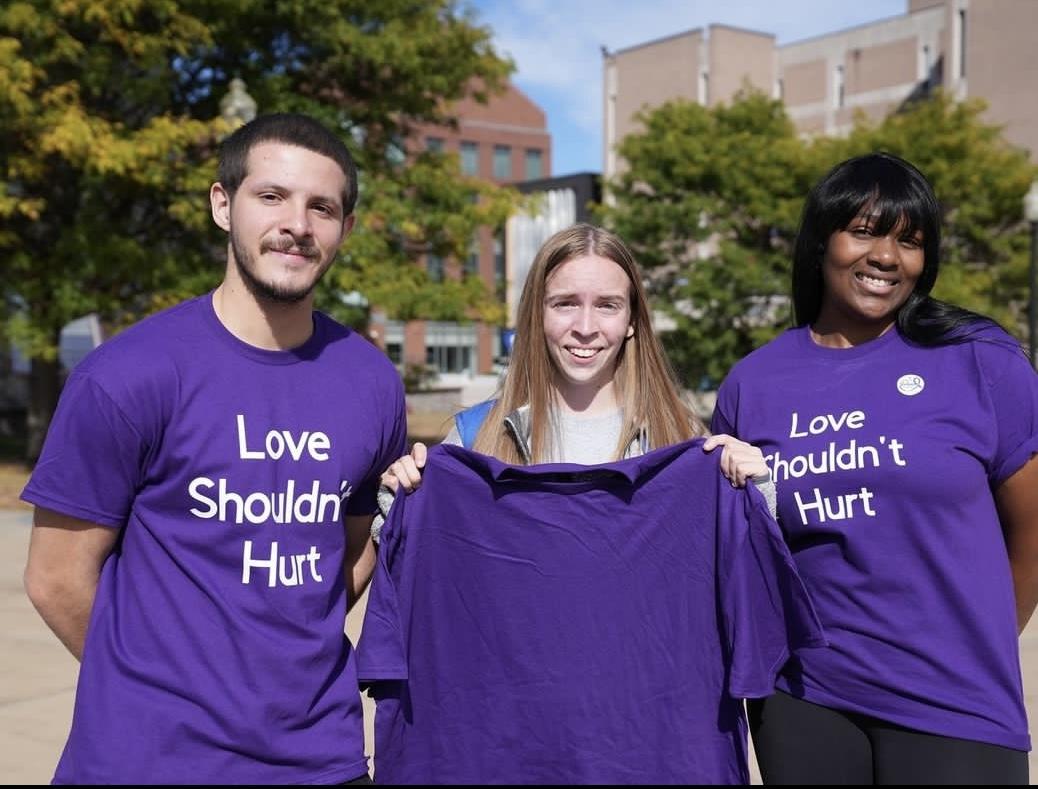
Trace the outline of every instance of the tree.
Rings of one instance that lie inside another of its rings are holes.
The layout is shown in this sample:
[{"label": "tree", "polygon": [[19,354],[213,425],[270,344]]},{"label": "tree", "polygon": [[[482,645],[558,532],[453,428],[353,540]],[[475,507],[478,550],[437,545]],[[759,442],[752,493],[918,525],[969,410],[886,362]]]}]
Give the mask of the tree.
[{"label": "tree", "polygon": [[779,102],[750,91],[728,106],[708,108],[688,101],[673,101],[640,116],[645,131],[625,137],[619,151],[628,167],[612,186],[613,205],[604,209],[605,220],[627,240],[646,271],[655,305],[672,318],[675,327],[662,335],[671,359],[686,384],[696,389],[716,386],[734,361],[772,336],[787,319],[786,299],[789,255],[801,201],[809,183],[810,169],[805,149]]},{"label": "tree", "polygon": [[420,252],[463,257],[478,225],[502,223],[514,199],[510,193],[462,176],[451,157],[406,152],[408,133],[415,122],[450,123],[450,103],[473,91],[480,98],[500,88],[512,65],[493,51],[489,33],[451,0],[421,2],[341,0],[14,0],[0,9],[0,245],[4,329],[32,359],[28,454],[37,456],[60,386],[56,347],[62,325],[91,311],[116,328],[216,283],[225,240],[210,225],[206,193],[215,172],[216,147],[229,128],[219,116],[219,102],[232,78],[241,77],[263,112],[300,110],[341,131],[362,168],[359,224],[319,298],[321,306],[344,310],[339,294],[357,289],[392,315],[460,318],[493,315],[492,303],[477,280],[435,285],[412,263]]},{"label": "tree", "polygon": [[792,320],[789,293],[791,250],[803,201],[810,186],[836,163],[850,156],[883,149],[914,162],[932,182],[943,209],[942,270],[934,296],[993,316],[1021,334],[1026,292],[1026,239],[1021,220],[1022,197],[1036,172],[1025,153],[1006,144],[997,128],[983,123],[980,103],[954,103],[941,94],[910,104],[876,124],[860,116],[847,137],[801,140],[779,103],[747,91],[730,104],[707,108],[688,102],[671,102],[641,116],[644,131],[626,137],[619,150],[628,167],[612,185],[613,205],[603,210],[605,220],[630,242],[646,271],[655,305],[673,319],[673,328],[663,332],[663,340],[685,384],[696,389],[715,386],[737,360],[773,337]]}]

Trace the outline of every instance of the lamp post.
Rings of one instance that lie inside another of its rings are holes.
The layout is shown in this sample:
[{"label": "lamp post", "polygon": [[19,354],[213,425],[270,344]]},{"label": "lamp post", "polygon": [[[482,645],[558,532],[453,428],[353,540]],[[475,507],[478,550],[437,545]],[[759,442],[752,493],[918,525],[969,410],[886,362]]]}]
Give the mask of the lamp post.
[{"label": "lamp post", "polygon": [[1036,347],[1038,347],[1038,179],[1032,184],[1024,199],[1024,215],[1030,226],[1029,306],[1028,313],[1028,345],[1032,366],[1038,365],[1038,356],[1036,356]]},{"label": "lamp post", "polygon": [[236,77],[230,81],[229,92],[220,100],[220,108],[221,116],[235,127],[240,126],[254,119],[257,112],[257,102],[246,92],[244,80]]}]

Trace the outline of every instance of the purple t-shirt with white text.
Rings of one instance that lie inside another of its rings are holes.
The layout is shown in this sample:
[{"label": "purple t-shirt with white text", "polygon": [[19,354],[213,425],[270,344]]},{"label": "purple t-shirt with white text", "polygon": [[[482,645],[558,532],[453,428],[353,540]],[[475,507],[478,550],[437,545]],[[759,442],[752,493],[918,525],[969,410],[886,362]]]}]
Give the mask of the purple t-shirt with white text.
[{"label": "purple t-shirt with white text", "polygon": [[930,348],[909,344],[895,328],[870,342],[846,350],[817,346],[806,328],[791,329],[737,364],[721,387],[712,427],[715,432],[728,432],[763,449],[777,487],[779,520],[826,631],[830,649],[801,651],[787,666],[777,687],[793,695],[824,706],[865,714],[919,731],[1027,750],[1030,746],[1020,671],[1014,595],[1007,552],[992,492],[1038,451],[1038,378],[1016,342],[997,327],[987,325],[963,343]]},{"label": "purple t-shirt with white text", "polygon": [[431,449],[420,490],[395,500],[384,529],[358,651],[358,673],[376,699],[375,776],[378,783],[748,783],[746,730],[740,698],[771,694],[776,674],[793,648],[825,642],[780,532],[759,491],[734,489],[718,471],[718,453],[706,454],[697,439],[612,464],[515,466],[452,445]]},{"label": "purple t-shirt with white text", "polygon": [[27,502],[122,531],[115,550],[104,564],[89,624],[71,732],[55,776],[57,783],[335,783],[367,773],[354,652],[345,636],[344,516],[373,513],[379,473],[404,451],[406,426],[400,377],[382,353],[357,334],[316,312],[312,338],[292,351],[265,351],[240,342],[220,324],[207,294],[145,320],[102,345],[78,366],[66,385],[39,462],[22,496]]}]

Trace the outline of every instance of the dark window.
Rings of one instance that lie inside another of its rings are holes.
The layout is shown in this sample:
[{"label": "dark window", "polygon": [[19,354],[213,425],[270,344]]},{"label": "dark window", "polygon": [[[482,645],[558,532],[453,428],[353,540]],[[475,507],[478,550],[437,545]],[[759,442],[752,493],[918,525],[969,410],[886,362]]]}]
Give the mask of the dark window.
[{"label": "dark window", "polygon": [[503,236],[499,233],[493,238],[494,268],[494,272],[495,284],[499,286],[505,282],[506,274],[506,264],[504,250]]},{"label": "dark window", "polygon": [[543,162],[542,151],[539,149],[526,149],[525,154],[525,179],[531,180],[539,179],[543,177]]},{"label": "dark window", "polygon": [[426,262],[427,272],[430,279],[435,282],[440,282],[444,279],[445,269],[445,262],[443,257],[430,254],[426,256]]},{"label": "dark window", "polygon": [[467,175],[478,175],[479,171],[479,148],[478,143],[462,141],[460,148],[461,168],[463,173]]},{"label": "dark window", "polygon": [[468,254],[465,260],[463,272],[467,276],[474,275],[478,275],[479,271],[480,250],[480,246],[478,238],[474,238],[470,246]]},{"label": "dark window", "polygon": [[510,180],[512,177],[512,152],[511,147],[502,145],[494,145],[493,170],[493,178],[501,180]]}]

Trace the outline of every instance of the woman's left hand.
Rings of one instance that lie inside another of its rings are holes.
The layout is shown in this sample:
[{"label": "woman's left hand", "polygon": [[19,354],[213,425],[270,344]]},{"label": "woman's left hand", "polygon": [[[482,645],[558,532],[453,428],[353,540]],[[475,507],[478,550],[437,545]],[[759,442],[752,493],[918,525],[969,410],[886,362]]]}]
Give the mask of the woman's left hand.
[{"label": "woman's left hand", "polygon": [[743,487],[749,479],[760,476],[770,475],[770,471],[759,448],[726,434],[717,434],[708,438],[703,445],[704,451],[709,452],[719,446],[723,448],[719,464],[720,470],[734,487]]}]

